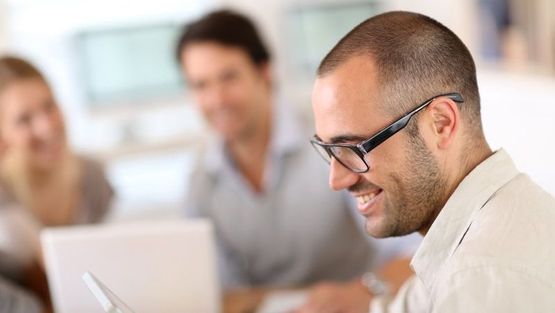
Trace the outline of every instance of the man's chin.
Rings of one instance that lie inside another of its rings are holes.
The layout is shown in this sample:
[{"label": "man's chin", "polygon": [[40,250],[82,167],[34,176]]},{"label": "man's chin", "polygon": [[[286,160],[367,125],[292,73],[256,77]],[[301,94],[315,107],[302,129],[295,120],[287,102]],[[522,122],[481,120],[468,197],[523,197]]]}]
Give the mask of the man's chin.
[{"label": "man's chin", "polygon": [[226,126],[213,127],[217,134],[227,142],[232,142],[236,140],[239,136],[240,133],[238,128],[233,126],[234,125],[224,125]]},{"label": "man's chin", "polygon": [[376,224],[372,224],[367,218],[366,225],[366,230],[367,234],[375,238],[385,238],[390,237],[392,236],[392,232],[387,230],[383,225]]}]

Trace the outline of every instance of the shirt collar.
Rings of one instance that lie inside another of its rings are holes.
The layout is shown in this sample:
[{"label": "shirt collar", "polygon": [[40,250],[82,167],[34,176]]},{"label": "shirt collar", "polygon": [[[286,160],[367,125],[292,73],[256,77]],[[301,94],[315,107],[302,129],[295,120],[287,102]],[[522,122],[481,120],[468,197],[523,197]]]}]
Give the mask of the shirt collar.
[{"label": "shirt collar", "polygon": [[442,265],[453,253],[460,243],[475,215],[485,204],[497,190],[514,178],[519,173],[510,157],[504,150],[500,149],[480,164],[465,177],[455,190],[433,223],[413,258],[411,264],[416,274],[422,281],[429,291]]},{"label": "shirt collar", "polygon": [[[291,152],[300,149],[307,139],[306,134],[299,119],[294,113],[292,108],[285,101],[279,100],[272,105],[272,128],[270,138],[270,156],[272,160],[280,158]],[[217,174],[227,168],[233,167],[233,162],[230,158],[225,146],[224,139],[215,134],[211,134],[207,140],[209,143],[205,148],[205,167],[210,174]]]}]

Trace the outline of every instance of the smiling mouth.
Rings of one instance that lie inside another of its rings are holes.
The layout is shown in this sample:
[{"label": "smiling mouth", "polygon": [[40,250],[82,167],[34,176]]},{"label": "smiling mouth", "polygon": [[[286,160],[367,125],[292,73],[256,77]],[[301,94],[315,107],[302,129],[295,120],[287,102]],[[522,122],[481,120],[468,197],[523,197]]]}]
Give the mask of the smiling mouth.
[{"label": "smiling mouth", "polygon": [[368,193],[356,196],[357,202],[360,205],[364,205],[370,202],[375,199],[376,196],[381,193],[382,190],[380,189],[376,190],[374,190]]}]

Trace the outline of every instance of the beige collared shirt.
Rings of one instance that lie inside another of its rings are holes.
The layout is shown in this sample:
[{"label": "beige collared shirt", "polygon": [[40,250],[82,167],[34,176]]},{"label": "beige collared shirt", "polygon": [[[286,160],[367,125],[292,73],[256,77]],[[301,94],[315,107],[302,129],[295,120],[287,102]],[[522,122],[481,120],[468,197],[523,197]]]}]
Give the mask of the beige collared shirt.
[{"label": "beige collared shirt", "polygon": [[450,313],[465,312],[555,312],[555,199],[530,180],[528,176],[518,172],[505,150],[499,150],[479,165],[462,181],[448,201],[424,238],[411,263],[416,275],[407,282],[392,301],[385,298],[379,298],[371,303],[371,312],[446,312]]}]

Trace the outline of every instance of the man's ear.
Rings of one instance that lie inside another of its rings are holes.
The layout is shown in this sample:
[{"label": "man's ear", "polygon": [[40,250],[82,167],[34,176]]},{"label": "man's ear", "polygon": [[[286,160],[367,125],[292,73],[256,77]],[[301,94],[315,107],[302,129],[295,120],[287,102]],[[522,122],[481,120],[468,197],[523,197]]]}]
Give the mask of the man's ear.
[{"label": "man's ear", "polygon": [[432,127],[436,140],[437,148],[442,149],[448,148],[454,140],[459,130],[460,118],[460,111],[456,103],[452,100],[446,97],[440,97],[432,102],[429,106],[429,109],[431,113]]}]

